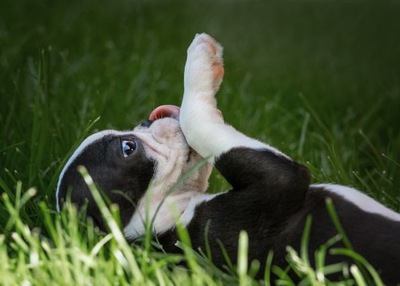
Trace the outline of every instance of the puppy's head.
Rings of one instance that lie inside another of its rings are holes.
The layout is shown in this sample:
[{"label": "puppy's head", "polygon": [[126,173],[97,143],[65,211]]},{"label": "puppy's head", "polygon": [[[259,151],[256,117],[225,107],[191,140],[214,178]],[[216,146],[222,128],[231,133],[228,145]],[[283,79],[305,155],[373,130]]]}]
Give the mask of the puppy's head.
[{"label": "puppy's head", "polygon": [[[174,106],[161,106],[151,113],[150,118],[130,131],[105,130],[91,135],[82,142],[66,163],[60,175],[57,186],[56,197],[57,208],[59,211],[68,196],[76,206],[81,207],[87,204],[87,213],[101,229],[105,231],[105,225],[99,210],[89,190],[82,177],[77,170],[78,165],[85,166],[96,185],[111,202],[118,205],[123,226],[132,223],[132,218],[140,209],[147,194],[150,194],[151,205],[161,202],[164,197],[176,184],[183,174],[189,170],[202,159],[188,145],[181,131],[178,120],[179,108]],[[181,193],[191,191],[205,191],[210,173],[212,168],[208,165],[190,173],[190,178],[186,180],[173,193]]]}]

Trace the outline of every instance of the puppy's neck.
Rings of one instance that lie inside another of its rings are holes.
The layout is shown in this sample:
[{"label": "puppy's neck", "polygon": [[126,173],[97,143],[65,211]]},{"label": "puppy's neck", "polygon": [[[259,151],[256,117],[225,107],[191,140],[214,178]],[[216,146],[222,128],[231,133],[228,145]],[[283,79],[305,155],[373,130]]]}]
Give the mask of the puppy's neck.
[{"label": "puppy's neck", "polygon": [[[204,194],[208,187],[208,179],[212,169],[212,165],[206,164],[185,178],[184,171],[173,168],[170,172],[168,178],[164,177],[157,177],[153,179],[144,197],[139,201],[135,212],[131,219],[124,229],[125,235],[128,239],[134,239],[142,236],[145,232],[145,228],[146,222],[153,223],[152,228],[154,234],[161,234],[174,227],[179,220],[186,225],[187,219],[192,211],[188,211],[188,207],[193,205],[192,201],[201,201],[202,196],[208,196]],[[186,219],[181,219],[182,216]]]},{"label": "puppy's neck", "polygon": [[153,234],[161,234],[169,230],[174,228],[177,223],[186,211],[192,200],[197,200],[199,196],[205,196],[197,190],[190,190],[180,189],[175,191],[172,190],[170,194],[165,195],[161,194],[155,190],[148,192],[144,198],[140,200],[136,210],[131,219],[124,229],[125,236],[131,240],[135,239],[141,236],[145,233],[145,227],[146,223],[153,223],[152,228]]}]

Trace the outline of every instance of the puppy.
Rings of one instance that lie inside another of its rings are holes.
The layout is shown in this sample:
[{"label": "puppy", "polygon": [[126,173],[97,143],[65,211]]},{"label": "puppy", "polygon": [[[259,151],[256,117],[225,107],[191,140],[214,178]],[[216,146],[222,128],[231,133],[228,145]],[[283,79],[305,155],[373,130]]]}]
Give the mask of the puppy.
[{"label": "puppy", "polygon": [[[60,175],[56,191],[57,210],[61,208],[69,193],[72,202],[80,207],[87,203],[87,212],[101,229],[106,229],[104,221],[90,192],[77,170],[77,166],[84,165],[97,185],[111,202],[119,206],[124,232],[127,239],[134,240],[144,234],[146,214],[154,221],[153,232],[167,252],[179,252],[175,227],[178,222],[187,227],[194,249],[204,249],[209,242],[214,263],[220,267],[226,262],[221,249],[221,243],[232,262],[236,260],[239,231],[246,230],[249,236],[249,259],[259,261],[263,270],[270,249],[274,254],[274,265],[284,265],[287,245],[299,250],[306,217],[312,215],[312,226],[309,242],[310,257],[319,246],[336,235],[337,231],[326,209],[326,199],[331,197],[344,229],[355,250],[365,257],[380,273],[386,283],[393,284],[400,281],[400,215],[380,204],[357,190],[344,186],[329,184],[310,184],[310,176],[307,168],[271,146],[246,136],[224,122],[221,112],[217,109],[215,96],[223,79],[222,47],[210,36],[202,34],[196,36],[188,49],[184,75],[184,93],[181,108],[170,105],[160,106],[151,113],[149,119],[130,131],[107,130],[93,134],[83,141],[67,162]],[[232,186],[230,191],[217,194],[206,194],[208,179],[213,165]],[[326,258],[328,263],[343,261],[347,258],[331,255]],[[208,161],[199,168],[193,167],[202,163],[204,157]],[[180,180],[187,173],[186,179]]]}]

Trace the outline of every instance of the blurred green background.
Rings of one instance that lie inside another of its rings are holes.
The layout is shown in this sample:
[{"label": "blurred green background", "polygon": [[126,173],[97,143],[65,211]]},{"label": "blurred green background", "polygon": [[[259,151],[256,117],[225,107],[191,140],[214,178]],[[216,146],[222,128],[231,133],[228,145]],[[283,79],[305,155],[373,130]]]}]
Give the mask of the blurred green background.
[{"label": "blurred green background", "polygon": [[[55,184],[62,163],[74,147],[85,136],[97,130],[106,128],[129,129],[146,117],[156,105],[170,103],[179,105],[183,87],[183,69],[187,48],[195,33],[206,32],[218,39],[224,47],[226,76],[218,100],[226,120],[244,132],[274,145],[311,168],[314,182],[328,181],[356,186],[396,210],[400,210],[400,4],[396,1],[221,1],[41,1],[3,1],[0,5],[0,188],[14,198],[16,181],[21,181],[24,189],[33,186],[39,191],[37,197],[26,206],[26,220],[35,225],[41,225],[35,218],[38,201],[45,200],[53,209]],[[219,191],[227,186],[217,174],[213,175],[211,191]],[[0,208],[1,222],[6,222],[8,214]],[[100,120],[90,125],[99,116]]]}]

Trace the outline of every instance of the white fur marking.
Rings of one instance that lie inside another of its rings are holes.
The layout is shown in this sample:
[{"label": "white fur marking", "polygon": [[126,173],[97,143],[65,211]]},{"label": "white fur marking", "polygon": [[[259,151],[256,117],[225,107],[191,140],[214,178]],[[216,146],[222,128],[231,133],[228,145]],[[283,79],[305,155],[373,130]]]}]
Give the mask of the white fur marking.
[{"label": "white fur marking", "polygon": [[117,135],[130,134],[129,130],[125,132],[113,130],[105,130],[93,134],[86,138],[79,146],[70,157],[64,166],[59,176],[59,177],[56,190],[56,208],[59,213],[60,211],[60,206],[58,196],[60,190],[59,190],[61,183],[63,177],[64,177],[65,173],[69,167],[78,156],[91,144],[99,140],[105,136],[110,135]]},{"label": "white fur marking", "polygon": [[336,194],[340,196],[346,200],[353,203],[358,207],[363,210],[370,213],[378,214],[395,221],[400,221],[400,214],[386,207],[365,194],[355,189],[345,186],[334,184],[311,184],[312,187],[322,188],[328,191]]},{"label": "white fur marking", "polygon": [[[149,223],[156,216],[154,220],[153,230],[152,231],[157,234],[161,234],[170,229],[174,228],[178,221],[185,226],[189,224],[193,217],[197,206],[203,202],[209,201],[223,193],[213,194],[205,194],[191,191],[168,196],[159,210],[157,214],[156,212],[158,207],[162,200],[162,199],[155,200],[150,198],[151,202],[148,202],[147,209]],[[139,204],[139,206],[129,222],[124,229],[125,237],[129,239],[136,239],[145,233],[146,203],[144,198]]]},{"label": "white fur marking", "polygon": [[179,220],[179,222],[185,226],[187,226],[193,218],[194,216],[196,207],[200,204],[204,202],[207,202],[222,194],[224,194],[224,192],[220,192],[222,193],[212,194],[200,194],[195,197],[192,198],[189,203]]},{"label": "white fur marking", "polygon": [[[279,156],[281,156],[291,160],[288,156],[277,149],[269,145],[249,137],[238,131],[230,125],[218,123],[209,122],[209,115],[202,112],[202,103],[195,103],[198,109],[198,112],[183,113],[181,118],[184,126],[182,128],[190,146],[196,150],[202,157],[206,158],[211,157],[210,161],[212,162],[218,157],[234,148],[238,148],[243,147],[258,150],[267,150]],[[185,118],[185,116],[194,116],[193,113],[197,113],[195,120]],[[194,122],[202,122],[202,126],[192,127],[198,125]]]},{"label": "white fur marking", "polygon": [[[163,202],[163,197],[151,194],[147,192],[145,197],[141,199],[135,212],[129,222],[124,229],[124,234],[127,239],[136,239],[145,233],[146,213],[148,222],[149,223],[154,220],[153,228],[152,231],[157,234],[160,234],[174,227],[178,219],[185,210],[192,198],[197,196],[198,192],[189,191],[177,194],[172,194],[166,197],[165,201]],[[161,208],[158,207],[162,203]]]}]

